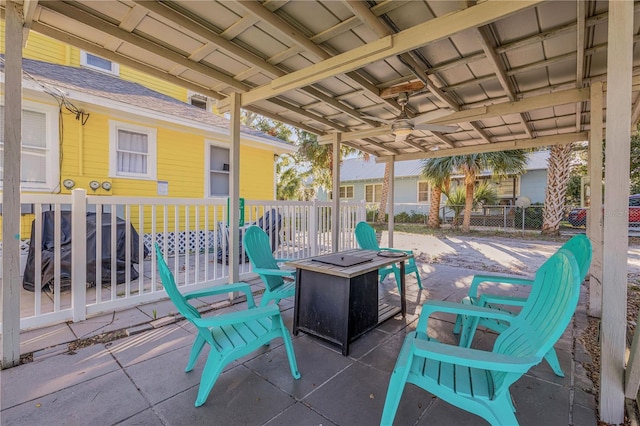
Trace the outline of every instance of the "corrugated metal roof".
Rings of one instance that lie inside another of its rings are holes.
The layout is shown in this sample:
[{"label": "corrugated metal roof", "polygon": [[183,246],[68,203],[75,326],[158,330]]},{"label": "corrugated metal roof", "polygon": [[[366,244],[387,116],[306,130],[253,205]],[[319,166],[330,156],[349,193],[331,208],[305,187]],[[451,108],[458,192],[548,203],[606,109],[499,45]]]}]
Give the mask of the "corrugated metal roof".
[{"label": "corrugated metal roof", "polygon": [[[86,51],[167,80],[218,100],[222,111],[229,107],[229,94],[241,92],[241,107],[323,136],[341,132],[343,142],[377,157],[395,157],[396,161],[482,151],[544,146],[586,140],[590,124],[590,83],[606,80],[608,1],[443,1],[439,0],[360,2],[307,0],[303,1],[206,1],[176,0],[169,2],[117,0],[107,1],[33,1],[31,30],[71,43]],[[407,120],[418,116],[407,139],[393,137],[399,124],[408,122],[397,120],[401,113],[400,92],[409,94],[406,106]],[[417,129],[420,120],[429,125],[455,125],[458,129],[449,133]],[[639,83],[633,86],[632,103],[640,104]],[[635,47],[633,65],[640,68],[640,49]],[[640,22],[640,4],[634,3],[635,22]],[[640,31],[636,24],[634,36]]]},{"label": "corrugated metal roof", "polygon": [[[384,177],[385,163],[377,162],[373,159],[364,160],[366,159],[360,157],[343,160],[340,170],[340,178],[341,182],[369,180],[382,180]],[[408,160],[395,162],[394,172],[395,178],[402,178],[420,176],[422,168],[422,160]],[[528,154],[528,162],[526,168],[527,171],[536,170],[546,170],[549,153],[548,149],[534,152]],[[486,172],[482,175],[489,175],[491,172]]]}]

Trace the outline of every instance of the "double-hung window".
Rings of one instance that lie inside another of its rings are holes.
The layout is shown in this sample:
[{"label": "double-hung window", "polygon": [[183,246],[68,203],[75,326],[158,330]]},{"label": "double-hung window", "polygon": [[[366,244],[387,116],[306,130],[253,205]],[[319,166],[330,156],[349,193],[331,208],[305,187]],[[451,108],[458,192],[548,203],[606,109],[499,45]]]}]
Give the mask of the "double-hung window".
[{"label": "double-hung window", "polygon": [[369,184],[365,186],[365,201],[369,203],[377,203],[381,202],[382,188],[382,184]]},{"label": "double-hung window", "polygon": [[353,199],[354,197],[354,186],[352,185],[348,185],[344,186],[340,186],[340,198],[343,199]]},{"label": "double-hung window", "polygon": [[119,122],[110,120],[110,177],[119,177],[156,180],[156,163],[157,159],[156,148],[156,129]]},{"label": "double-hung window", "polygon": [[[22,138],[21,157],[21,189],[25,190],[54,192],[59,182],[59,154],[58,109],[56,107],[24,101],[22,113],[22,129],[21,134]],[[3,184],[4,166],[4,106],[0,105],[0,184]]]},{"label": "double-hung window", "polygon": [[417,195],[417,199],[418,203],[428,203],[430,200],[430,190],[429,183],[426,181],[419,181],[417,191],[418,191]]}]

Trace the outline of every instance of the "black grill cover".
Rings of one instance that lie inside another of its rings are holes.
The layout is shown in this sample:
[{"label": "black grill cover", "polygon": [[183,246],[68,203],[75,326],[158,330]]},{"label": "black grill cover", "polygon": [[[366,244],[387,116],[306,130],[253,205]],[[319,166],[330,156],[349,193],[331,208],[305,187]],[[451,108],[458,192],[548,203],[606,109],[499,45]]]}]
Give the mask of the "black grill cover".
[{"label": "black grill cover", "polygon": [[[41,268],[42,282],[42,288],[48,287],[53,291],[54,285],[54,211],[43,212],[43,231],[41,251],[42,263]],[[60,261],[61,275],[61,290],[70,289],[71,281],[71,211],[61,211],[61,257]],[[86,219],[87,233],[87,251],[86,255],[87,269],[87,286],[94,286],[96,282],[96,213],[87,213]],[[102,271],[102,284],[111,284],[111,213],[102,213],[102,257],[101,261]],[[125,247],[125,239],[126,221],[120,218],[116,218],[116,239],[117,243],[116,252],[116,283],[124,283],[126,274]],[[23,278],[23,288],[29,291],[34,291],[35,285],[35,219],[32,223],[30,245]],[[137,279],[139,275],[132,263],[139,263],[138,248],[139,235],[131,224],[131,255],[130,275],[132,280]],[[148,255],[148,248],[144,246],[144,257]]]}]

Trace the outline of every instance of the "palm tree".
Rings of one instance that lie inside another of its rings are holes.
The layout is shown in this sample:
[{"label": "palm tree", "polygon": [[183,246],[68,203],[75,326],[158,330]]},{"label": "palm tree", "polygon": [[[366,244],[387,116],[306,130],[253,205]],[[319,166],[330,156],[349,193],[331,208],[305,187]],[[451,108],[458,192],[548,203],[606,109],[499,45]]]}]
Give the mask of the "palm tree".
[{"label": "palm tree", "polygon": [[391,163],[386,161],[385,165],[385,169],[382,186],[382,191],[381,196],[380,207],[378,211],[377,222],[382,223],[386,221],[386,213],[388,202],[389,183],[390,177]]},{"label": "palm tree", "polygon": [[439,158],[430,158],[422,161],[422,174],[430,184],[431,188],[431,201],[429,215],[427,225],[430,228],[435,229],[439,228],[440,223],[439,218],[439,208],[441,201],[443,190],[448,191],[451,175],[454,169],[453,157],[441,157]]},{"label": "palm tree", "polygon": [[548,173],[543,214],[542,234],[551,235],[559,235],[559,225],[564,213],[564,209],[566,194],[571,169],[572,147],[570,143],[566,145],[556,145],[551,148],[548,163]]},{"label": "palm tree", "polygon": [[490,170],[497,177],[505,177],[510,174],[523,174],[527,161],[527,152],[519,149],[517,150],[490,152],[473,154],[450,157],[450,163],[452,173],[456,171],[464,174],[465,194],[465,207],[462,228],[467,233],[470,229],[471,213],[474,203],[474,196],[476,177],[485,170]]}]

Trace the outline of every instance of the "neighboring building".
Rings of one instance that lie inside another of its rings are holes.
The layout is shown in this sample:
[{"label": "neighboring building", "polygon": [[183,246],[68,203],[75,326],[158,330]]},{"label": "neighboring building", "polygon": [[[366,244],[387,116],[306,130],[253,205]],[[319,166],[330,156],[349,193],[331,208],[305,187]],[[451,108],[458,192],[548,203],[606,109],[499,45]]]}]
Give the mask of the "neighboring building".
[{"label": "neighboring building", "polygon": [[[343,160],[340,170],[340,199],[352,201],[360,201],[365,200],[367,204],[376,205],[380,202],[385,167],[385,163],[377,163],[372,159],[367,161],[362,158],[352,158]],[[413,211],[425,213],[429,210],[431,192],[429,183],[421,176],[422,166],[422,160],[397,161],[394,168],[395,174],[394,201],[396,213]],[[495,184],[501,204],[510,205],[516,197],[526,196],[534,203],[544,203],[547,174],[547,160],[549,156],[549,151],[530,152],[526,172],[521,176],[508,177]],[[325,200],[331,198],[331,193],[322,192],[318,192],[318,199]],[[462,183],[463,175],[453,175],[453,185]],[[491,175],[487,172],[482,174],[479,179],[491,179]]]},{"label": "neighboring building", "polygon": [[[163,196],[192,198],[227,197],[229,193],[229,125],[226,119],[211,113],[211,102],[205,97],[90,54],[46,37],[32,33],[24,53],[24,58],[22,190],[27,192],[66,193],[75,188],[86,188],[89,194],[133,196]],[[275,179],[274,156],[295,151],[295,147],[270,135],[242,126],[240,154],[240,195],[246,199],[275,199]],[[3,124],[0,119],[0,151],[2,147]],[[0,77],[4,82],[4,66],[0,61]],[[0,111],[4,108],[0,97]]]}]

